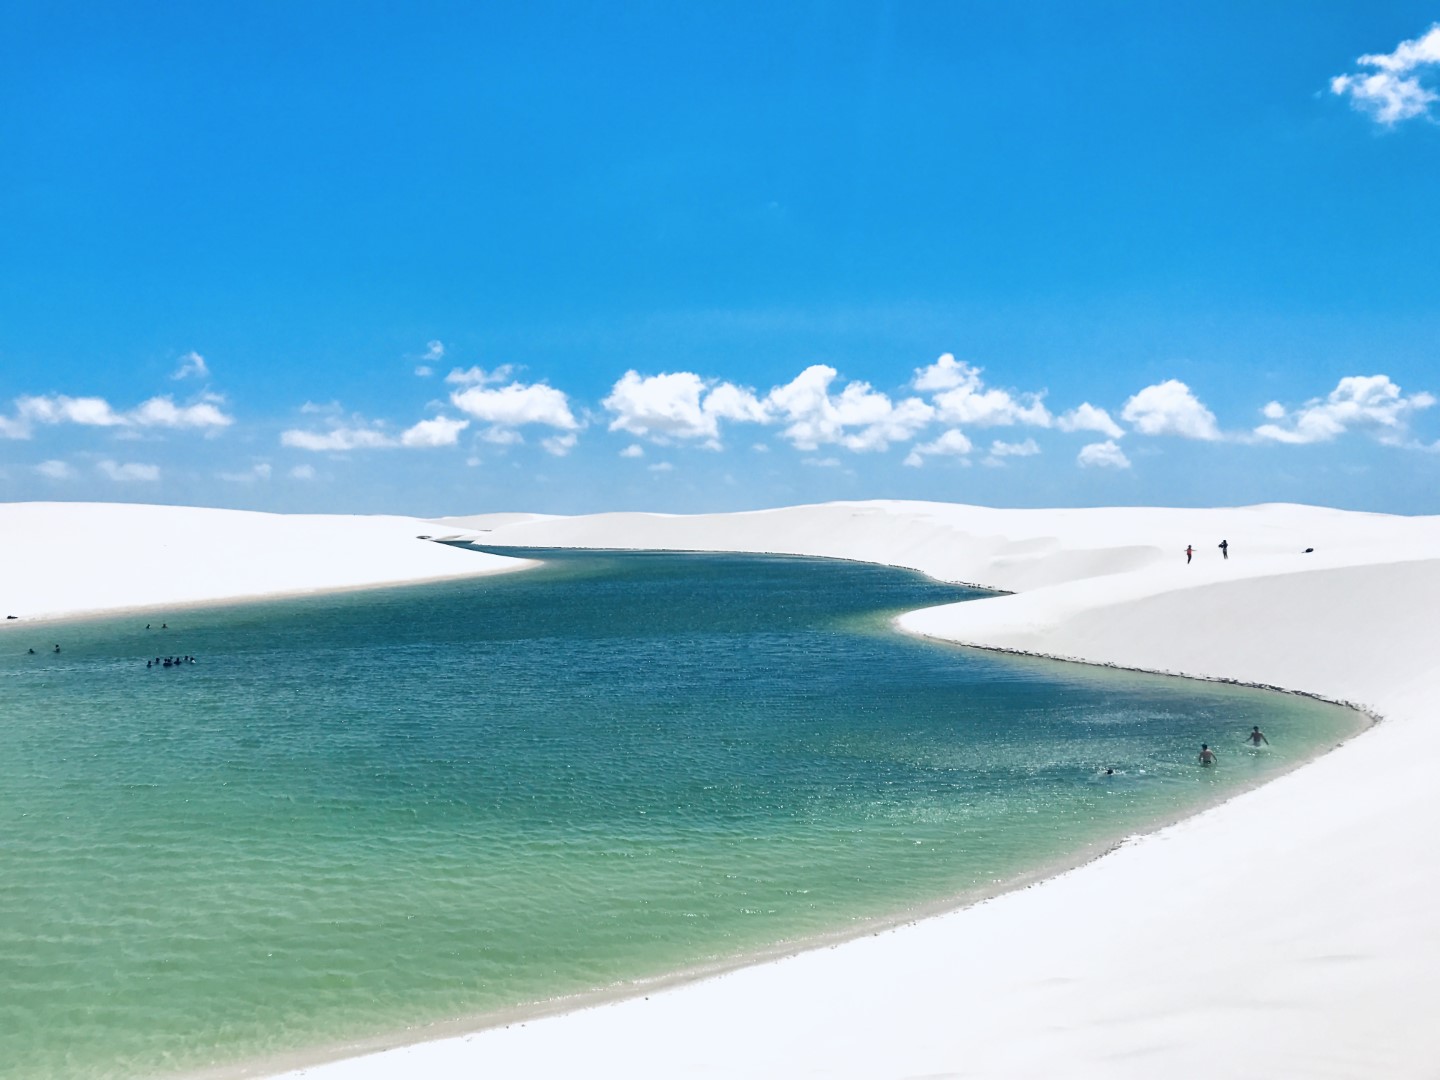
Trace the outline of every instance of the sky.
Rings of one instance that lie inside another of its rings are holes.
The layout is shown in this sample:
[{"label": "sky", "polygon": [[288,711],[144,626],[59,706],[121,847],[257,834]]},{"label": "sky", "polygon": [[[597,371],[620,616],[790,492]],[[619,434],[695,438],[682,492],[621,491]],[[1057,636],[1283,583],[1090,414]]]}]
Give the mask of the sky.
[{"label": "sky", "polygon": [[0,500],[131,501],[282,511],[437,514],[736,510],[843,499],[906,498],[1011,506],[1319,504],[1392,513],[1440,514],[1440,2],[1308,3],[423,3],[89,4],[9,0],[0,22]]}]

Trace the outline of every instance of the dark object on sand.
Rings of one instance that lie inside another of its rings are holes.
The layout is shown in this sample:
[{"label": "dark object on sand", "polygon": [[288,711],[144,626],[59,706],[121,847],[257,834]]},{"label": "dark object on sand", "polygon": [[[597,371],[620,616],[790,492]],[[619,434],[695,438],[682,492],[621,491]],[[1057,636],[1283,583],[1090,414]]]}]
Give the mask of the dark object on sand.
[{"label": "dark object on sand", "polygon": [[1312,547],[1308,547],[1301,553],[1314,553],[1314,548]]},{"label": "dark object on sand", "polygon": [[17,620],[19,617],[12,615],[7,615],[6,618],[8,620]]}]

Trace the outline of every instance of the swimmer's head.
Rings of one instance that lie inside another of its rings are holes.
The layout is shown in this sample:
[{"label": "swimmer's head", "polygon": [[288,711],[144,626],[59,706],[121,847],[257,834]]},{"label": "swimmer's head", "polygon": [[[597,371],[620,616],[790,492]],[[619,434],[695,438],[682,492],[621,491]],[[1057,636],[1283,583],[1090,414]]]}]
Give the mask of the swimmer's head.
[{"label": "swimmer's head", "polygon": [[1208,749],[1208,744],[1202,744],[1202,750],[1204,750]]}]

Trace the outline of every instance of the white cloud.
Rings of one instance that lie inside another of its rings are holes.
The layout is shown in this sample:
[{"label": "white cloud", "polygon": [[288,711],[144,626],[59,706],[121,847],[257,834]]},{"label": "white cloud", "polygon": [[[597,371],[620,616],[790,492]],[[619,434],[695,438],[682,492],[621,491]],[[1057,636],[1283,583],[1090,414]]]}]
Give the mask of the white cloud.
[{"label": "white cloud", "polygon": [[178,369],[171,376],[172,380],[181,380],[192,377],[200,379],[207,379],[211,376],[208,367],[203,356],[192,350],[180,357]]},{"label": "white cloud", "polygon": [[479,437],[487,443],[503,446],[523,444],[525,440],[521,434],[513,429],[492,427],[483,431]]},{"label": "white cloud", "polygon": [[1410,414],[1435,404],[1436,398],[1425,392],[1405,396],[1397,385],[1384,375],[1351,376],[1340,379],[1335,389],[1324,399],[1313,399],[1292,413],[1278,402],[1269,402],[1261,412],[1273,423],[1258,426],[1253,433],[1260,439],[1292,444],[1306,444],[1329,441],[1352,429],[1368,429],[1382,442],[1396,444],[1404,441]]},{"label": "white cloud", "polygon": [[1124,432],[1105,409],[1097,407],[1085,402],[1061,415],[1056,420],[1057,427],[1064,432],[1091,431],[1106,435],[1110,439],[1123,438]]},{"label": "white cloud", "polygon": [[1132,464],[1116,442],[1108,440],[1104,442],[1089,444],[1081,448],[1077,456],[1077,462],[1080,467],[1088,467],[1126,469]]},{"label": "white cloud", "polygon": [[258,463],[247,471],[235,473],[231,472],[223,472],[219,474],[220,479],[235,483],[252,483],[269,479],[273,468],[267,463]]},{"label": "white cloud", "polygon": [[1419,38],[1402,42],[1391,53],[1363,55],[1356,62],[1361,66],[1375,71],[1349,73],[1331,78],[1331,93],[1348,98],[1354,108],[1369,115],[1378,123],[1390,128],[1402,121],[1430,114],[1430,107],[1440,96],[1422,82],[1418,72],[1440,64],[1440,24],[1434,24]]},{"label": "white cloud", "polygon": [[121,482],[157,482],[160,478],[160,468],[153,464],[127,463],[121,464],[109,459],[97,461],[97,470],[112,481]]},{"label": "white cloud", "polygon": [[439,447],[456,445],[459,433],[469,426],[469,420],[453,420],[442,416],[418,422],[401,435],[401,444],[406,447]]},{"label": "white cloud", "polygon": [[675,466],[671,462],[665,461],[660,461],[647,466],[648,471],[655,472],[669,472],[674,471]]},{"label": "white cloud", "polygon": [[105,399],[96,397],[73,398],[63,395],[49,396],[23,396],[16,400],[18,422],[25,425],[32,423],[51,424],[72,423],[85,426],[124,428],[128,427],[201,428],[217,429],[233,424],[233,418],[222,412],[216,404],[224,400],[211,394],[191,406],[177,406],[169,395],[149,399],[128,413],[117,413]]},{"label": "white cloud", "polygon": [[1141,433],[1148,435],[1175,435],[1187,438],[1212,441],[1222,439],[1215,416],[1197,399],[1185,383],[1172,379],[1145,388],[1127,400],[1120,415]]},{"label": "white cloud", "polygon": [[1041,453],[1041,449],[1034,439],[1027,439],[1023,442],[1014,443],[997,440],[993,441],[989,451],[991,455],[998,458],[1009,457],[1020,457],[1037,455]]},{"label": "white cloud", "polygon": [[480,385],[472,385],[467,389],[452,393],[450,400],[455,407],[475,418],[500,427],[516,427],[528,424],[539,424],[566,431],[574,431],[580,426],[570,410],[567,396],[561,391],[542,383],[528,384],[513,382],[505,386],[493,389]]},{"label": "white cloud", "polygon": [[973,445],[968,437],[958,429],[948,429],[933,441],[913,447],[904,461],[905,466],[918,467],[922,466],[926,457],[933,456],[942,456],[963,457],[972,451]]},{"label": "white cloud", "polygon": [[47,460],[34,467],[35,471],[44,477],[55,480],[66,480],[74,477],[74,470],[66,462],[58,460]]},{"label": "white cloud", "polygon": [[802,459],[802,464],[813,467],[826,468],[840,468],[841,462],[838,458],[832,457],[818,458],[808,457]]},{"label": "white cloud", "polygon": [[[348,423],[336,423],[328,430],[319,432],[294,429],[283,431],[279,440],[283,446],[314,452],[342,453],[357,450],[402,448],[422,449],[457,445],[459,433],[469,426],[469,420],[454,420],[442,416],[418,422],[397,436],[388,431],[382,421],[368,422],[357,416]],[[329,407],[309,410],[330,413]]]},{"label": "white cloud", "polygon": [[445,382],[465,386],[483,386],[504,383],[511,380],[515,368],[511,365],[503,365],[490,371],[476,366],[466,369],[455,368],[445,377]]},{"label": "white cloud", "polygon": [[577,443],[578,438],[573,432],[549,437],[542,440],[541,444],[545,451],[553,456],[562,457],[568,455]]},{"label": "white cloud", "polygon": [[283,446],[315,452],[345,452],[358,449],[370,449],[393,448],[399,444],[394,437],[376,427],[342,426],[323,433],[312,432],[294,429],[283,431],[280,442]]},{"label": "white cloud", "polygon": [[616,417],[609,425],[610,431],[623,431],[664,444],[672,440],[704,440],[719,448],[719,420],[764,423],[769,419],[769,411],[751,390],[730,383],[707,380],[692,372],[674,372],[645,377],[630,369],[615,383],[602,405]]},{"label": "white cloud", "polygon": [[814,365],[804,370],[788,384],[772,389],[764,402],[773,417],[786,425],[783,434],[798,449],[812,451],[825,444],[839,444],[855,451],[885,450],[891,442],[908,440],[932,421],[936,410],[919,398],[906,398],[897,403],[865,382],[850,382],[839,395],[832,395],[828,389],[839,373],[828,365]]},{"label": "white cloud", "polygon": [[177,406],[168,395],[147,400],[125,418],[129,422],[144,427],[188,428],[222,428],[233,424],[233,418],[221,412],[216,403],[219,399],[214,397],[188,406]]},{"label": "white cloud", "polygon": [[631,444],[620,451],[619,456],[623,458],[639,458],[644,456],[645,451],[639,444]]},{"label": "white cloud", "polygon": [[338,401],[333,400],[326,403],[318,403],[307,401],[301,405],[299,411],[306,415],[339,415],[343,413],[343,408]]},{"label": "white cloud", "polygon": [[289,476],[295,479],[306,481],[314,480],[317,474],[315,469],[312,465],[306,464],[302,464],[294,467],[289,470]]},{"label": "white cloud", "polygon": [[0,438],[17,439],[27,439],[31,437],[31,426],[22,420],[0,416]]},{"label": "white cloud", "polygon": [[417,365],[414,370],[416,376],[424,378],[433,376],[435,369],[433,365],[442,360],[446,353],[445,347],[440,340],[432,340],[427,343],[425,352],[419,357]]},{"label": "white cloud", "polygon": [[944,354],[932,365],[916,370],[912,384],[916,389],[937,391],[932,398],[936,417],[943,422],[981,426],[1005,426],[1020,424],[1042,427],[1050,426],[1052,419],[1039,393],[1014,395],[1004,389],[985,389],[981,368],[957,360],[950,354]]},{"label": "white cloud", "polygon": [[923,392],[948,390],[972,382],[979,384],[980,369],[962,361],[957,361],[952,354],[946,353],[941,355],[933,365],[916,369],[912,383],[913,388]]},{"label": "white cloud", "polygon": [[47,424],[73,423],[88,426],[121,426],[126,422],[104,399],[96,397],[76,398],[59,395],[55,396],[22,396],[16,400],[17,414],[21,420]]}]

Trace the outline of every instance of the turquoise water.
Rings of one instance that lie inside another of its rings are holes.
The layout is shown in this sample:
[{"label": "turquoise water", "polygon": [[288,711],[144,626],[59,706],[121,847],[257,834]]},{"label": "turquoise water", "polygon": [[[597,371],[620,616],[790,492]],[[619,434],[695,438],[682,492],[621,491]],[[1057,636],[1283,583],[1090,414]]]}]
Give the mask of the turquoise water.
[{"label": "turquoise water", "polygon": [[[944,647],[890,632],[887,620],[900,610],[979,595],[903,572],[850,563],[742,556],[559,554],[541,570],[463,582],[38,627],[7,626],[0,650],[0,1076],[30,1078],[147,1076],[345,1042],[722,961],[983,890],[1261,780],[1357,729],[1356,714],[1307,699]],[[147,671],[146,657],[194,653],[197,664]],[[1200,741],[1219,745],[1221,766],[1203,771],[1194,764]],[[1256,722],[1274,746],[1252,753],[1239,740]]]}]

